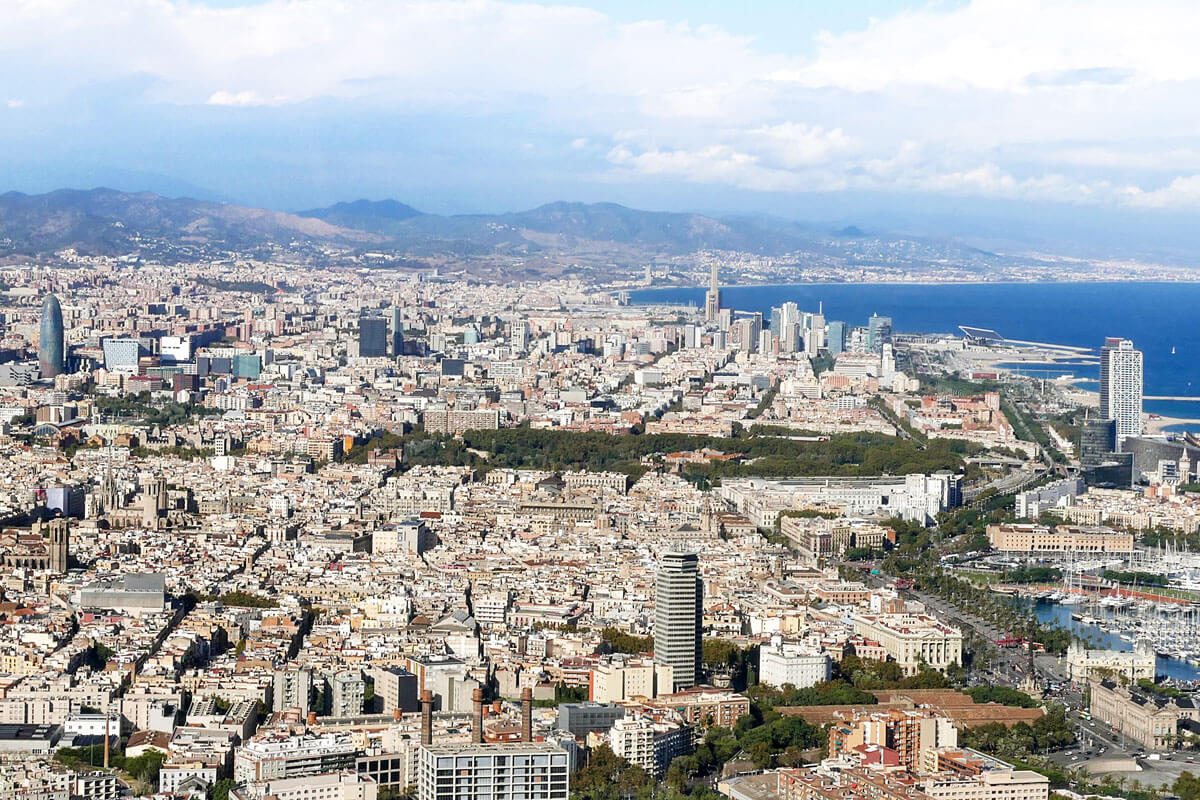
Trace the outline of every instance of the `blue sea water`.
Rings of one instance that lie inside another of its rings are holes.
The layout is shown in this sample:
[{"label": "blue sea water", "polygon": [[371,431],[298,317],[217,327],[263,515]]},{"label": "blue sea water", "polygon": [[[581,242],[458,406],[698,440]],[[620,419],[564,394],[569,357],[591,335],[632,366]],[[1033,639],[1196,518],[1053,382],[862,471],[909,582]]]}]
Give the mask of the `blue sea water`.
[{"label": "blue sea water", "polygon": [[[1106,336],[1129,338],[1145,355],[1145,393],[1149,395],[1200,396],[1200,326],[1192,319],[1193,309],[1200,308],[1200,283],[1150,282],[1111,283],[1058,283],[914,284],[804,284],[780,286],[738,286],[722,288],[722,304],[740,311],[760,311],[767,316],[771,307],[792,300],[804,310],[814,310],[823,301],[826,319],[845,321],[849,327],[864,326],[873,313],[892,317],[896,333],[958,333],[959,324],[993,329],[1010,339],[1085,347],[1098,349]],[[646,289],[631,293],[633,303],[703,304],[704,288]],[[1145,401],[1146,412],[1200,420],[1200,402]],[[1092,381],[1098,377],[1098,366],[1073,362],[1056,371]],[[1096,385],[1081,383],[1087,389]]]},{"label": "blue sea water", "polygon": [[[1037,602],[1034,606],[1035,615],[1040,622],[1055,624],[1081,636],[1086,636],[1103,648],[1127,651],[1132,650],[1132,644],[1126,640],[1105,632],[1097,626],[1084,624],[1069,617],[1073,610],[1078,610],[1077,606],[1066,606],[1053,603]],[[1200,669],[1187,662],[1159,656],[1156,669],[1157,675],[1192,681],[1200,680]]]}]

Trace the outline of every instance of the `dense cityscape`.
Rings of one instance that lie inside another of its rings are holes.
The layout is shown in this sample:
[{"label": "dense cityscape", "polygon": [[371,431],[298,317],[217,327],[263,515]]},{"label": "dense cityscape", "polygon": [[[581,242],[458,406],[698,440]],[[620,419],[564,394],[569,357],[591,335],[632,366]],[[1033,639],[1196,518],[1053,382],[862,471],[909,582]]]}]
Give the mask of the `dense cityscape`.
[{"label": "dense cityscape", "polygon": [[0,11],[0,800],[1200,800],[1200,328],[1192,318],[1200,303],[1200,5],[1174,0],[761,0],[8,0]]},{"label": "dense cityscape", "polygon": [[[916,797],[1041,800],[1087,787],[1114,792],[1134,768],[1147,791],[1171,789],[1200,734],[1192,677],[1165,677],[1159,665],[1200,663],[1192,602],[1200,588],[1199,443],[1188,434],[1159,433],[1143,410],[1143,358],[1132,341],[1112,337],[1088,354],[965,327],[955,336],[895,331],[888,315],[840,321],[784,301],[768,315],[728,308],[715,264],[703,308],[628,304],[625,290],[571,281],[494,285],[405,271],[309,270],[262,261],[177,268],[102,259],[89,265],[5,269],[2,350],[4,635],[0,641],[0,783],[6,796],[375,800],[379,798],[712,796],[739,798]],[[1099,360],[1100,391],[1020,375],[1003,364],[1063,357]]]}]

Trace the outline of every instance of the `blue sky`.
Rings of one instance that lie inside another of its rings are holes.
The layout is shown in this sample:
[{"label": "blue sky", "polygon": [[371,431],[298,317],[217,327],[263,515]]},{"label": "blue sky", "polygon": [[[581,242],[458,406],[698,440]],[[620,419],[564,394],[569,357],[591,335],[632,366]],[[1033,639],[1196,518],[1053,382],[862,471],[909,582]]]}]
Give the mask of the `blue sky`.
[{"label": "blue sky", "polygon": [[225,199],[292,210],[361,197],[393,197],[434,212],[512,210],[558,199],[611,200],[641,207],[737,211],[899,224],[967,216],[1034,220],[1191,219],[1200,204],[1200,66],[1192,51],[1200,36],[1200,5],[1170,1],[984,0],[945,2],[714,2],[710,0],[574,3],[431,0],[16,0],[0,19],[0,188],[32,191],[101,185]]}]

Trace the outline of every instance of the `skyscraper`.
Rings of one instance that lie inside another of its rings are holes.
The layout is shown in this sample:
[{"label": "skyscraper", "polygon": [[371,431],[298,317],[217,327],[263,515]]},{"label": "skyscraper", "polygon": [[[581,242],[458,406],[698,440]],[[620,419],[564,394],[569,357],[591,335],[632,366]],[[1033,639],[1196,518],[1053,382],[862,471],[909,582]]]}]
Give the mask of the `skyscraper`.
[{"label": "skyscraper", "polygon": [[529,323],[524,320],[515,320],[511,326],[511,340],[513,351],[520,353],[525,353],[529,350],[531,336]]},{"label": "skyscraper", "polygon": [[390,313],[391,321],[391,333],[392,355],[397,356],[403,355],[404,351],[404,347],[403,324],[401,310],[398,306],[393,306]]},{"label": "skyscraper", "polygon": [[705,321],[717,321],[721,307],[721,300],[718,279],[718,266],[715,262],[711,267],[710,286],[705,299]]},{"label": "skyscraper", "polygon": [[360,316],[359,325],[359,355],[366,358],[385,357],[387,353],[387,322],[382,316]]},{"label": "skyscraper", "polygon": [[844,321],[829,321],[827,324],[827,335],[826,346],[830,355],[835,357],[845,349],[846,329]]},{"label": "skyscraper", "polygon": [[702,605],[702,585],[698,571],[698,555],[694,552],[671,550],[663,554],[657,571],[655,583],[655,609],[654,662],[672,667],[675,691],[696,685],[700,676]]},{"label": "skyscraper", "polygon": [[1117,451],[1121,450],[1124,439],[1131,436],[1139,436],[1142,432],[1143,376],[1143,355],[1141,351],[1135,350],[1131,341],[1109,336],[1100,350],[1100,403],[1099,416],[1103,419],[1112,419],[1116,424],[1116,439]]},{"label": "skyscraper", "polygon": [[40,370],[42,378],[52,378],[65,372],[64,325],[60,303],[54,294],[49,294],[42,305],[39,344],[39,362]]},{"label": "skyscraper", "polygon": [[891,341],[892,335],[892,318],[873,314],[868,322],[867,348],[869,352],[881,353],[883,344]]},{"label": "skyscraper", "polygon": [[1113,420],[1104,418],[1086,420],[1081,424],[1080,447],[1081,462],[1084,467],[1092,466],[1103,462],[1106,456],[1113,452],[1116,448],[1116,426]]},{"label": "skyscraper", "polygon": [[826,322],[821,308],[818,313],[810,316],[808,328],[804,335],[805,351],[807,355],[814,357],[818,355],[820,350],[826,348]]}]

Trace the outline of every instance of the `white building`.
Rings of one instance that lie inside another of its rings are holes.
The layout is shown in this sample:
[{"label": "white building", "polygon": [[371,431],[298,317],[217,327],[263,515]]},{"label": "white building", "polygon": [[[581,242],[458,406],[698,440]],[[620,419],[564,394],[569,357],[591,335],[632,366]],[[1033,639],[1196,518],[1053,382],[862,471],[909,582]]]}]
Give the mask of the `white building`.
[{"label": "white building", "polygon": [[655,773],[654,723],[649,718],[638,716],[631,716],[616,720],[609,731],[608,736],[610,747],[614,754],[627,760],[632,764],[641,767],[651,774]]},{"label": "white building", "polygon": [[789,684],[797,688],[806,688],[831,679],[831,661],[829,655],[798,644],[785,644],[779,637],[775,637],[770,646],[760,648],[759,678],[761,682],[780,687]]},{"label": "white building", "polygon": [[922,614],[858,614],[853,617],[854,632],[866,638],[880,642],[889,656],[899,664],[906,675],[916,674],[922,665],[942,671],[951,664],[962,664],[962,631],[944,623],[931,616]]},{"label": "white building", "polygon": [[546,743],[503,743],[499,744],[451,744],[422,746],[419,756],[418,800],[457,800],[488,797],[494,800],[569,800],[569,755],[557,746]]},{"label": "white building", "polygon": [[1061,508],[1073,505],[1076,497],[1087,490],[1083,480],[1079,478],[1068,478],[1057,481],[1046,486],[1018,493],[1015,499],[1016,517],[1036,520],[1042,513],[1052,508]]},{"label": "white building", "polygon": [[379,787],[371,777],[351,771],[345,771],[298,778],[273,780],[235,789],[230,792],[230,800],[258,800],[265,797],[274,800],[376,800]]},{"label": "white building", "polygon": [[1119,451],[1125,438],[1142,435],[1143,380],[1143,352],[1134,349],[1132,341],[1109,337],[1101,349],[1100,366],[1100,405],[1099,414],[1102,419],[1111,419],[1116,422],[1117,446]]},{"label": "white building", "polygon": [[1156,654],[1151,650],[1139,648],[1133,651],[1125,651],[1094,649],[1085,649],[1076,641],[1069,649],[1067,655],[1068,676],[1075,682],[1084,683],[1091,679],[1094,674],[1110,674],[1123,676],[1131,682],[1144,678],[1154,681],[1156,674]]}]

